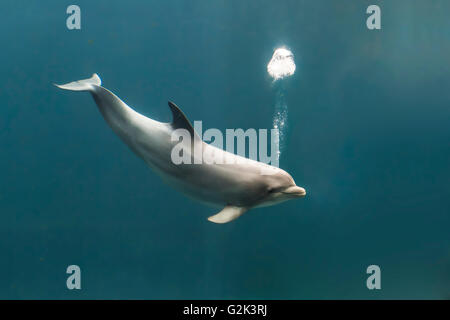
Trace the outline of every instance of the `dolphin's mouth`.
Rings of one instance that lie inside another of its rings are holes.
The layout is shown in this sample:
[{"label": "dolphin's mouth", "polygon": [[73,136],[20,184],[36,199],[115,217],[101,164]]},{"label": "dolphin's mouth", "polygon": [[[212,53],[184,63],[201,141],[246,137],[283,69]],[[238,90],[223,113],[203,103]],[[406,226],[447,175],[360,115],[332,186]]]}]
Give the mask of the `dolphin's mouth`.
[{"label": "dolphin's mouth", "polygon": [[306,190],[303,188],[296,186],[292,186],[282,191],[282,193],[290,195],[297,197],[304,197],[306,194]]}]

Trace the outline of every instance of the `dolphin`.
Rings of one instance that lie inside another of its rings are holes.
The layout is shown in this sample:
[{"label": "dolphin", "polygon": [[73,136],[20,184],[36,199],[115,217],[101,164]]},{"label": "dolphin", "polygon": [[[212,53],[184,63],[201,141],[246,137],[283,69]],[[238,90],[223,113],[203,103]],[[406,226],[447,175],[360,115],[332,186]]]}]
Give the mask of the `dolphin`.
[{"label": "dolphin", "polygon": [[[144,116],[133,110],[112,92],[101,86],[101,80],[97,74],[93,74],[91,78],[72,82],[56,86],[62,89],[76,91],[87,91],[91,93],[101,114],[112,129],[132,151],[144,160],[165,182],[187,195],[202,202],[223,209],[216,214],[211,216],[207,220],[216,223],[226,223],[236,219],[252,208],[272,205],[291,199],[302,197],[306,195],[305,189],[297,186],[291,176],[286,171],[267,164],[235,155],[209,144],[205,143],[195,131],[190,122],[181,110],[172,102],[168,102],[174,121],[167,123],[159,122]],[[201,148],[200,155],[208,153],[234,160],[226,163],[215,162],[189,163],[176,164],[172,159],[172,151],[180,142],[172,137],[175,130],[185,130],[190,136],[189,148],[184,149],[191,157],[198,157],[198,148]],[[270,174],[262,174],[270,170]]]}]

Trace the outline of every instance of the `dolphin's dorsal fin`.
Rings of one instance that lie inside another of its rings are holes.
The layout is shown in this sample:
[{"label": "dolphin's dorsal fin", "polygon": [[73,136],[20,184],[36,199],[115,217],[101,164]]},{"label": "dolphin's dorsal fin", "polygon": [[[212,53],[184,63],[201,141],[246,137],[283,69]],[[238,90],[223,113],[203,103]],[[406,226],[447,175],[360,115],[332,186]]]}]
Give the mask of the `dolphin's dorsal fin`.
[{"label": "dolphin's dorsal fin", "polygon": [[236,219],[246,212],[249,209],[245,207],[241,207],[233,206],[228,205],[221,211],[215,215],[212,216],[207,219],[210,221],[216,223],[227,223]]},{"label": "dolphin's dorsal fin", "polygon": [[170,101],[168,101],[168,104],[171,110],[173,116],[173,120],[171,124],[174,129],[185,129],[189,131],[192,137],[200,139],[198,135],[195,131],[192,125],[180,108]]}]

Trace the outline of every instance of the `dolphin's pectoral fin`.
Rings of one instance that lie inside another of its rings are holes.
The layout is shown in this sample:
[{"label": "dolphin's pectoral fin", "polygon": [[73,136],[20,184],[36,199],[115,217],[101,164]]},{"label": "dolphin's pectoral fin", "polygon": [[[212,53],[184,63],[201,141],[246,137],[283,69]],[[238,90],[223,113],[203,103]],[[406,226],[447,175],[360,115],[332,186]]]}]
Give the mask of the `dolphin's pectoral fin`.
[{"label": "dolphin's pectoral fin", "polygon": [[178,106],[176,106],[173,102],[169,101],[168,104],[171,110],[173,116],[173,120],[171,124],[174,129],[185,129],[189,132],[190,132],[191,136],[197,139],[197,138],[201,140],[200,136],[196,133],[191,123],[190,122]]},{"label": "dolphin's pectoral fin", "polygon": [[221,211],[215,215],[212,216],[207,219],[210,221],[216,223],[227,223],[236,219],[249,210],[245,207],[241,207],[233,206],[228,205]]}]

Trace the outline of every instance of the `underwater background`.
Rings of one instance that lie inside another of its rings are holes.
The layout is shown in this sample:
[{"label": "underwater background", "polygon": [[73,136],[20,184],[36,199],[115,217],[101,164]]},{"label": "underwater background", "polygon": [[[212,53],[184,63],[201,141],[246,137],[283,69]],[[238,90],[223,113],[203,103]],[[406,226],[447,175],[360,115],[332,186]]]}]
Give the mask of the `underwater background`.
[{"label": "underwater background", "polygon": [[[0,76],[0,299],[450,299],[450,26],[448,1],[331,1],[204,0],[188,1],[36,1],[2,0],[0,6]],[[191,120],[203,120],[203,128],[271,128],[277,95],[266,67],[276,47],[287,46],[295,54],[296,73],[285,81],[284,99],[289,110],[288,129],[279,164],[308,192],[307,197],[266,208],[254,209],[232,223],[217,226],[205,219],[218,211],[192,200],[170,188],[119,140],[104,121],[89,93],[61,91],[52,85],[87,78],[98,72],[105,86],[139,112],[158,121],[171,121],[167,100],[175,101]],[[73,3],[81,7],[81,30],[66,29],[66,8]],[[66,289],[66,267],[73,264],[81,266],[81,290]],[[372,263],[381,267],[381,290],[366,289],[367,268]],[[380,5],[382,30],[368,30],[366,8],[372,4]]]}]

